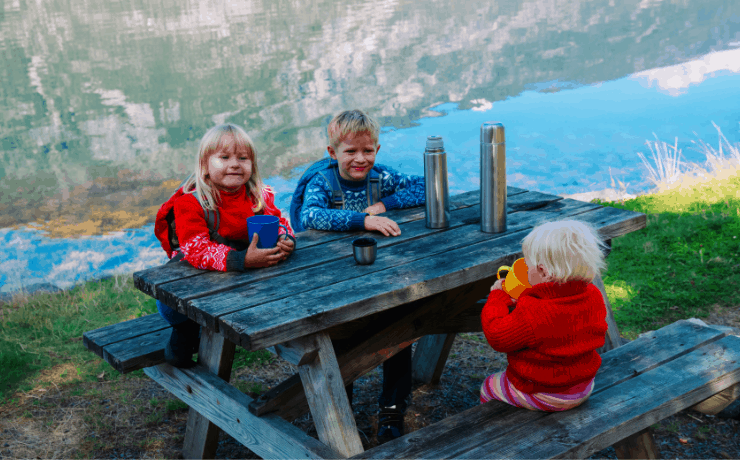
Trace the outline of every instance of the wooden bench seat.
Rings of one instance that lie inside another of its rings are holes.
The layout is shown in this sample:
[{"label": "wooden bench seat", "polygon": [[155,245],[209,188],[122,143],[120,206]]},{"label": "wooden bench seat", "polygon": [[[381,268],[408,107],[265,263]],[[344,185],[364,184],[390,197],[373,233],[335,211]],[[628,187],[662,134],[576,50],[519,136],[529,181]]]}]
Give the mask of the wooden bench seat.
[{"label": "wooden bench seat", "polygon": [[164,347],[170,335],[171,327],[158,313],[156,313],[89,331],[83,333],[83,342],[84,346],[102,358],[118,371],[123,374],[159,364],[164,363]]},{"label": "wooden bench seat", "polygon": [[[352,458],[585,458],[628,437],[639,434],[655,423],[680,411],[694,406],[720,392],[733,389],[740,380],[740,337],[728,336],[726,332],[682,320],[653,332],[602,355],[603,360],[591,397],[582,405],[569,411],[554,413],[537,412],[518,408],[496,401],[475,407],[358,455]],[[636,456],[616,449],[620,458]],[[655,457],[646,451],[641,457]]]}]

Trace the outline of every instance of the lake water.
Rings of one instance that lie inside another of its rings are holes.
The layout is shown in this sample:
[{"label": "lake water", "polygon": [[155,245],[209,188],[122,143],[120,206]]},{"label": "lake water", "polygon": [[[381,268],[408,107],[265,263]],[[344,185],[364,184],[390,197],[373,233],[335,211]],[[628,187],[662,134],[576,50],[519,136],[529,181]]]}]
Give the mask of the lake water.
[{"label": "lake water", "polygon": [[200,137],[210,127],[225,120],[243,126],[256,142],[261,174],[277,192],[277,204],[285,211],[296,181],[307,165],[325,155],[325,127],[333,115],[347,108],[362,108],[382,122],[380,162],[412,174],[423,174],[422,154],[426,135],[443,135],[448,155],[451,194],[478,188],[478,130],[484,121],[502,121],[506,127],[508,184],[559,195],[611,188],[612,180],[624,182],[629,193],[640,193],[652,187],[636,152],[649,153],[645,140],[677,141],[686,161],[703,162],[705,158],[690,147],[700,138],[717,147],[716,122],[730,142],[740,141],[740,21],[730,1],[500,1],[496,2],[404,1],[247,1],[233,4],[199,1],[83,2],[79,0],[32,2],[6,0],[0,10],[0,50],[2,57],[0,197],[0,292],[44,281],[64,288],[80,280],[150,267],[166,261],[150,226],[157,208],[191,170]]}]

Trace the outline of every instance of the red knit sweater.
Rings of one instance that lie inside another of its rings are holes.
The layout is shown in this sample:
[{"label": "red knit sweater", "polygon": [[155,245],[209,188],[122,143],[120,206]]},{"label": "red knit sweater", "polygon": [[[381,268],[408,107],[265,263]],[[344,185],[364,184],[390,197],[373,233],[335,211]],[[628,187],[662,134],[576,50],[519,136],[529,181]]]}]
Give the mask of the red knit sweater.
[{"label": "red knit sweater", "polygon": [[521,294],[514,310],[509,314],[509,306],[513,305],[512,299],[502,290],[491,291],[481,317],[483,331],[490,345],[496,350],[507,354],[508,363],[507,376],[514,387],[525,393],[551,392],[556,393],[593,378],[600,367],[601,358],[595,350],[604,345],[607,328],[605,305],[600,291],[592,284],[582,281],[570,281],[563,284],[552,282],[541,283],[527,289]]},{"label": "red knit sweater", "polygon": [[[210,239],[204,211],[193,194],[184,194],[174,203],[174,210],[176,233],[184,259],[196,268],[221,271],[234,270],[243,271],[246,251],[238,251],[228,246],[214,242]],[[220,201],[218,207],[220,221],[218,233],[226,239],[248,241],[246,218],[254,216],[252,199],[247,195],[245,186],[238,191],[232,193],[220,191]],[[290,235],[295,236],[287,220],[281,216],[280,210],[274,206],[274,194],[265,188],[262,195],[265,202],[264,214],[280,217],[280,223],[290,229]],[[280,228],[279,233],[284,234],[285,230]]]}]

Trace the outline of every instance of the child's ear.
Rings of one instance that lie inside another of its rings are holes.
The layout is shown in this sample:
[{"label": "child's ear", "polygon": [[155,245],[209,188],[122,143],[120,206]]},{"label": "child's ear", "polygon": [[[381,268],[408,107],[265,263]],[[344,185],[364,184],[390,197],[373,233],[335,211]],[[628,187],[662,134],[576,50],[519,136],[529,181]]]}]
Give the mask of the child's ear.
[{"label": "child's ear", "polygon": [[327,150],[331,158],[336,160],[337,159],[335,150],[334,149],[330,144],[328,147],[327,145]]}]

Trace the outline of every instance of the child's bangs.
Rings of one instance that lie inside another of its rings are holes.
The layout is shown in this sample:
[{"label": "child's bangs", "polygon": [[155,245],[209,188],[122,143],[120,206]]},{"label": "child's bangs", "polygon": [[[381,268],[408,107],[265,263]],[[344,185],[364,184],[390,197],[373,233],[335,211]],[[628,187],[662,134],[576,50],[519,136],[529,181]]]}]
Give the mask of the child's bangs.
[{"label": "child's bangs", "polygon": [[237,127],[226,125],[212,134],[214,134],[208,141],[205,147],[205,157],[213,153],[219,151],[228,151],[236,145],[236,152],[246,152],[248,157],[254,161],[254,149],[250,138],[244,131]]}]

